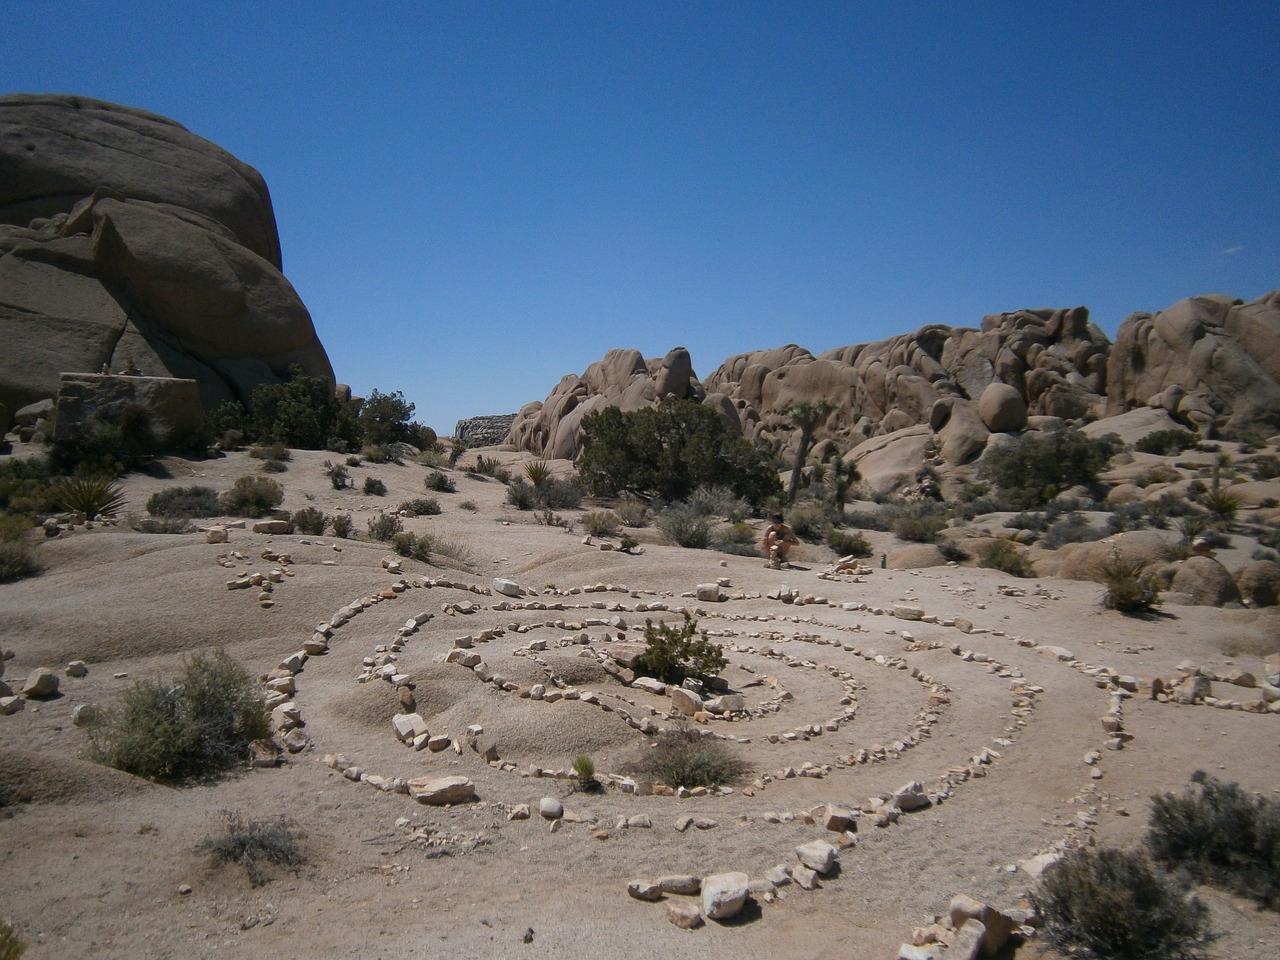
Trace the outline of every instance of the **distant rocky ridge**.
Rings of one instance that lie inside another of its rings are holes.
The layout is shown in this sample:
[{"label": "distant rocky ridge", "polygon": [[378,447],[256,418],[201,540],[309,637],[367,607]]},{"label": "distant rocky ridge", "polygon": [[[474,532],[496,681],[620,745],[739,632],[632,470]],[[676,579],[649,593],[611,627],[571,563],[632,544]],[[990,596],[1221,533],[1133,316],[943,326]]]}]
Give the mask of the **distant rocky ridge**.
[{"label": "distant rocky ridge", "polygon": [[480,416],[457,421],[454,431],[454,437],[469,447],[491,446],[503,444],[506,440],[517,414],[503,414]]},{"label": "distant rocky ridge", "polygon": [[256,170],[173,121],[145,111],[76,96],[20,94],[0,97],[0,322],[0,406],[13,410],[56,395],[60,373],[126,373],[195,379],[205,408],[230,399],[244,400],[254,386],[287,378],[290,364],[333,382],[333,371],[303,303],[282,273],[279,239],[267,187]]},{"label": "distant rocky ridge", "polygon": [[1023,310],[985,316],[979,329],[932,325],[878,342],[837,348],[817,356],[795,344],[730,357],[704,381],[696,378],[686,350],[677,347],[663,358],[646,360],[635,350],[611,350],[582,374],[565,376],[544,401],[527,404],[518,414],[507,439],[519,448],[550,457],[573,457],[578,450],[582,417],[609,404],[630,411],[671,396],[705,402],[748,438],[776,441],[793,457],[798,434],[785,412],[793,403],[829,397],[837,407],[817,432],[811,458],[821,458],[833,448],[875,467],[885,489],[906,481],[927,460],[953,469],[968,466],[981,456],[990,437],[1060,420],[1101,419],[1145,407],[1166,411],[1172,420],[1204,434],[1280,431],[1280,290],[1249,303],[1222,296],[1195,296],[1156,314],[1135,313],[1123,321],[1114,344],[1089,320],[1087,308]]}]

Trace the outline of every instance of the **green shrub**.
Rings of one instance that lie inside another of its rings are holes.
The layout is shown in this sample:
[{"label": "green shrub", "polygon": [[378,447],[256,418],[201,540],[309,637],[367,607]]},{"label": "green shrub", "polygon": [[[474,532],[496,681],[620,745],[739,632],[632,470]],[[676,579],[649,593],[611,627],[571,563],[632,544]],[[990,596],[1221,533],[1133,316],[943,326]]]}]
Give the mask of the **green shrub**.
[{"label": "green shrub", "polygon": [[412,516],[432,516],[442,514],[442,509],[438,500],[434,498],[417,498],[403,503],[397,508],[397,513],[406,513]]},{"label": "green shrub", "polygon": [[834,526],[829,526],[825,533],[825,539],[828,546],[840,557],[851,557],[860,558],[872,556],[872,550],[868,541],[860,531],[850,532],[844,531]]},{"label": "green shrub", "polygon": [[247,820],[241,813],[223,810],[222,815],[225,827],[222,834],[207,838],[199,844],[198,849],[211,854],[218,862],[239,864],[244,867],[252,885],[256,887],[265,884],[269,878],[261,865],[265,863],[294,870],[305,862],[306,858],[300,842],[304,836],[293,821],[281,815]]},{"label": "green shrub", "polygon": [[540,487],[551,478],[551,472],[549,464],[544,460],[528,462],[524,467],[524,473],[529,482],[536,488]]},{"label": "green shrub", "polygon": [[1191,776],[1192,784],[1180,795],[1166,793],[1154,797],[1147,842],[1155,859],[1170,866],[1187,870],[1196,881],[1220,885],[1274,910],[1280,909],[1280,802],[1261,796],[1250,796],[1234,783],[1223,783],[1199,770]]},{"label": "green shrub", "polygon": [[657,520],[657,528],[664,538],[682,547],[698,549],[706,549],[711,541],[711,532],[716,522],[713,518],[697,513],[684,504],[673,504],[660,513]]},{"label": "green shrub", "polygon": [[141,681],[126,693],[118,706],[107,711],[90,728],[90,755],[99,762],[135,775],[162,782],[177,782],[212,776],[246,759],[249,742],[269,736],[270,730],[256,679],[220,649],[210,654],[192,656],[178,681]]},{"label": "green shrub", "polygon": [[299,533],[310,535],[322,535],[328,523],[328,519],[321,510],[314,507],[306,507],[294,513],[291,519],[292,524]]},{"label": "green shrub", "polygon": [[583,528],[589,535],[603,537],[615,537],[621,532],[621,520],[614,512],[607,510],[590,511],[582,517]]},{"label": "green shrub", "polygon": [[1102,532],[1093,527],[1089,520],[1080,513],[1072,512],[1051,526],[1044,536],[1043,545],[1049,549],[1056,549],[1071,543],[1096,541],[1102,537]]},{"label": "green shrub", "polygon": [[537,504],[537,489],[522,478],[515,478],[507,486],[507,493],[506,498],[508,503],[520,510],[532,510]]},{"label": "green shrub", "polygon": [[1200,438],[1189,430],[1178,428],[1154,431],[1135,442],[1134,448],[1139,452],[1163,456],[1176,455],[1197,444]]},{"label": "green shrub", "polygon": [[456,486],[453,480],[438,470],[428,474],[424,480],[425,488],[429,491],[445,493],[451,493],[456,492]]},{"label": "green shrub", "polygon": [[890,529],[896,537],[904,541],[920,543],[935,543],[946,525],[948,517],[945,508],[939,504],[921,502],[904,505],[894,509],[890,525]]},{"label": "green shrub", "polygon": [[1046,870],[1032,900],[1044,923],[1044,937],[1052,946],[1065,951],[1084,951],[1097,958],[1144,958],[1168,960],[1201,956],[1200,946],[1208,937],[1208,909],[1195,898],[1188,899],[1186,888],[1174,878],[1156,873],[1141,855],[1115,849],[1079,849]]},{"label": "green shrub", "polygon": [[360,453],[361,458],[365,461],[378,464],[393,463],[403,466],[403,462],[398,453],[398,448],[390,445],[380,444],[362,446]]},{"label": "green shrub", "polygon": [[478,511],[478,507],[475,501],[469,499],[460,502],[457,506],[461,509],[467,510],[472,513],[476,513]]},{"label": "green shrub", "polygon": [[1211,488],[1203,493],[1199,498],[1200,503],[1205,507],[1214,523],[1228,525],[1234,522],[1245,501],[1243,494],[1229,489]]},{"label": "green shrub", "polygon": [[1030,578],[1035,576],[1034,565],[1017,548],[1012,542],[1005,540],[996,540],[983,545],[979,550],[978,565],[984,568],[996,569],[1019,578]]},{"label": "green shrub", "polygon": [[786,515],[787,522],[792,528],[797,537],[808,542],[817,543],[823,541],[827,528],[839,517],[825,504],[816,500],[807,500],[791,506]]},{"label": "green shrub", "polygon": [[394,550],[399,555],[426,563],[431,563],[431,554],[432,538],[427,535],[420,536],[408,531],[401,531],[394,533],[390,539]]},{"label": "green shrub", "polygon": [[729,744],[712,736],[703,736],[696,730],[675,730],[662,732],[655,745],[634,768],[637,774],[675,788],[711,787],[735,783],[745,776],[746,766],[742,759]]},{"label": "green shrub", "polygon": [[656,406],[628,412],[611,405],[585,415],[582,421],[583,448],[576,463],[584,489],[598,496],[615,497],[625,492],[661,498],[669,503],[685,499],[701,485],[726,486],[756,509],[782,493],[775,460],[764,447],[747,441],[724,423],[714,410],[698,402],[668,398]]},{"label": "green shrub", "polygon": [[149,515],[157,517],[192,519],[220,516],[224,508],[223,502],[217,492],[210,487],[197,486],[167,488],[151,495],[146,502],[145,509]]},{"label": "green shrub", "polygon": [[557,478],[551,477],[535,488],[538,502],[541,506],[552,509],[576,509],[581,505],[582,497],[582,490],[577,481],[571,478]]},{"label": "green shrub", "polygon": [[403,393],[397,390],[384,395],[374,387],[359,407],[358,423],[363,442],[369,445],[384,446],[395,443],[407,443],[416,438],[418,431],[410,422],[415,408],[414,404],[405,400]]},{"label": "green shrub", "polygon": [[9,922],[0,920],[0,960],[18,960],[26,950],[27,944]]},{"label": "green shrub", "polygon": [[473,556],[469,545],[463,541],[455,540],[442,537],[434,536],[429,539],[433,555],[448,558],[464,566],[470,566],[473,560]]},{"label": "green shrub", "polygon": [[595,764],[590,756],[583,754],[575,757],[572,762],[572,768],[577,778],[577,788],[585,792],[597,792],[603,789],[602,785],[595,779]]},{"label": "green shrub", "polygon": [[495,458],[490,458],[480,455],[471,471],[479,475],[492,477],[505,485],[512,481],[512,473]]},{"label": "green shrub", "polygon": [[223,494],[223,502],[228,513],[253,517],[259,517],[269,512],[283,501],[284,491],[279,483],[269,478],[252,476],[243,476],[235,481],[231,490]]},{"label": "green shrub", "polygon": [[250,393],[249,412],[244,428],[251,437],[261,443],[277,441],[291,448],[316,450],[340,446],[344,448],[357,440],[358,431],[351,405],[339,401],[330,382],[326,378],[308,376],[296,365],[291,368],[289,382],[259,385]]},{"label": "green shrub", "polygon": [[371,539],[382,542],[391,541],[395,535],[401,532],[403,525],[400,517],[395,514],[388,514],[380,511],[376,517],[370,518],[367,522],[368,533]]},{"label": "green shrub", "polygon": [[380,479],[370,476],[366,476],[363,481],[363,494],[370,495],[382,496],[386,494],[387,490],[385,483]]},{"label": "green shrub", "polygon": [[644,638],[647,649],[634,663],[637,674],[653,677],[667,683],[680,683],[688,677],[705,682],[718,675],[727,662],[719,645],[709,639],[704,631],[698,634],[696,622],[686,613],[680,626],[674,627],[662,621],[655,626],[652,620],[646,620]]},{"label": "green shrub", "polygon": [[1106,589],[1102,602],[1104,607],[1124,613],[1147,613],[1159,602],[1158,596],[1159,588],[1154,579],[1141,573],[1143,564],[1140,560],[1122,558],[1114,551],[1103,565],[1101,571]]},{"label": "green shrub", "polygon": [[347,468],[342,464],[336,464],[326,460],[324,463],[324,470],[327,477],[329,478],[332,488],[336,490],[342,490],[352,485]]},{"label": "green shrub", "polygon": [[1266,480],[1280,477],[1280,457],[1273,454],[1261,454],[1252,458],[1248,463],[1250,469],[1255,480]]},{"label": "green shrub", "polygon": [[1111,457],[1124,446],[1113,433],[1093,440],[1076,428],[1063,427],[1043,434],[1029,433],[1012,442],[988,448],[979,465],[980,476],[995,483],[1004,498],[1018,508],[1033,508],[1049,502],[1064,490],[1077,485],[1093,486]]},{"label": "green shrub", "polygon": [[342,539],[350,538],[353,527],[353,517],[349,514],[341,513],[333,516],[331,520],[332,529],[334,537]]},{"label": "green shrub", "polygon": [[855,511],[844,515],[844,521],[847,525],[866,530],[881,532],[888,532],[891,527],[893,516],[893,510],[886,508],[882,508],[877,510]]},{"label": "green shrub", "polygon": [[9,582],[36,575],[41,569],[32,545],[24,540],[0,540],[0,582]]},{"label": "green shrub", "polygon": [[14,513],[35,514],[51,512],[56,507],[51,498],[55,468],[51,459],[45,455],[27,458],[0,458],[0,509]]},{"label": "green shrub", "polygon": [[695,489],[690,495],[687,501],[692,508],[709,516],[720,517],[731,522],[744,520],[751,515],[751,505],[744,499],[736,495],[729,487],[721,485],[704,485]]},{"label": "green shrub", "polygon": [[23,542],[34,528],[32,520],[25,516],[14,514],[0,514],[0,542]]},{"label": "green shrub", "polygon": [[119,485],[112,477],[99,475],[65,477],[55,483],[52,490],[52,496],[56,504],[66,511],[83,513],[90,521],[102,515],[115,515],[126,501]]}]

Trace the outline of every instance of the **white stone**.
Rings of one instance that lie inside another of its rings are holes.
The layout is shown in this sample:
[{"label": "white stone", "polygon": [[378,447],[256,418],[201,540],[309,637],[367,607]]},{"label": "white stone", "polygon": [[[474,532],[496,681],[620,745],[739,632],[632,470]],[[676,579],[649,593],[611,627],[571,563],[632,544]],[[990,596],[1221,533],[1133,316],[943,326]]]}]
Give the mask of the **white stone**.
[{"label": "white stone", "polygon": [[803,865],[821,875],[825,875],[833,869],[838,858],[838,849],[825,840],[817,839],[801,845],[794,849],[797,857]]},{"label": "white stone", "polygon": [[544,797],[539,802],[539,813],[542,818],[549,820],[558,820],[564,816],[564,809],[562,804],[558,799],[551,797]]},{"label": "white stone", "polygon": [[748,874],[741,872],[727,872],[708,876],[703,879],[701,887],[701,895],[703,912],[708,919],[723,920],[730,919],[741,911],[747,900],[749,884]]}]

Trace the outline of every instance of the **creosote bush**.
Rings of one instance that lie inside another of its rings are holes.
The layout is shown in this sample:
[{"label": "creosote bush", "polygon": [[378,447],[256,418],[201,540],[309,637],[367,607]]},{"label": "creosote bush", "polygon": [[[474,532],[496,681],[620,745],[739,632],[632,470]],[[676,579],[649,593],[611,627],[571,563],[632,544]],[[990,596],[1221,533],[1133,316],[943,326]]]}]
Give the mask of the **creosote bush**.
[{"label": "creosote bush", "polygon": [[256,887],[265,884],[269,878],[263,867],[263,863],[295,870],[305,862],[306,858],[300,842],[304,836],[292,820],[280,815],[250,819],[238,812],[222,811],[225,828],[222,834],[204,839],[197,849],[210,853],[220,862],[241,864],[244,868],[252,885]]},{"label": "creosote bush", "polygon": [[313,507],[306,507],[294,513],[291,519],[292,524],[299,533],[310,535],[322,535],[328,523],[328,519],[320,509]]},{"label": "creosote bush", "polygon": [[257,680],[220,649],[209,654],[192,656],[178,681],[141,681],[125,694],[120,704],[108,710],[90,728],[90,757],[114,768],[159,782],[176,782],[211,777],[245,760],[249,742],[271,735]]},{"label": "creosote bush", "polygon": [[625,526],[633,528],[641,528],[646,526],[649,520],[649,506],[641,500],[631,497],[623,497],[616,502],[613,509],[621,519]]},{"label": "creosote bush", "polygon": [[401,531],[394,534],[391,538],[393,549],[401,556],[430,564],[431,558],[432,538],[428,535],[418,535],[409,531]]},{"label": "creosote bush", "polygon": [[334,536],[341,539],[346,539],[350,538],[353,527],[353,517],[349,514],[341,513],[333,516],[331,520],[332,531]]},{"label": "creosote bush", "polygon": [[283,501],[284,491],[279,483],[267,477],[245,476],[237,479],[234,483],[232,489],[223,495],[226,512],[252,517],[259,517],[273,509]]},{"label": "creosote bush", "polygon": [[435,470],[428,474],[424,479],[424,484],[426,489],[433,492],[450,493],[456,492],[456,486],[453,480],[439,470]]},{"label": "creosote bush", "polygon": [[936,543],[947,522],[947,512],[941,504],[927,503],[914,503],[900,506],[894,510],[890,528],[894,535],[904,541],[920,543]]},{"label": "creosote bush", "polygon": [[370,518],[367,522],[368,535],[371,539],[382,542],[391,541],[402,529],[403,525],[400,517],[395,514],[388,514],[380,511],[376,517]]},{"label": "creosote bush", "polygon": [[1201,956],[1200,945],[1208,938],[1208,909],[1195,898],[1188,899],[1185,886],[1174,877],[1155,872],[1141,855],[1116,849],[1085,849],[1075,850],[1045,872],[1032,900],[1044,923],[1044,937],[1050,944],[1064,951],[1085,951],[1085,955],[1100,958],[1133,958],[1137,960],[1177,960]]},{"label": "creosote bush", "polygon": [[682,683],[687,677],[706,682],[723,670],[727,662],[720,647],[708,638],[705,632],[698,634],[696,621],[687,612],[680,627],[661,622],[656,625],[647,618],[644,633],[647,650],[636,660],[635,669],[638,674],[653,677],[666,683]]},{"label": "creosote bush", "polygon": [[592,536],[607,537],[617,536],[621,530],[621,520],[614,511],[604,510],[587,512],[582,518],[583,529]]},{"label": "creosote bush", "polygon": [[1215,884],[1252,899],[1272,910],[1280,910],[1280,802],[1261,796],[1251,796],[1234,783],[1223,783],[1199,770],[1191,776],[1191,785],[1180,795],[1165,793],[1154,797],[1147,842],[1154,859],[1171,867],[1186,869],[1195,880]]},{"label": "creosote bush", "polygon": [[712,530],[716,522],[714,518],[699,513],[685,504],[679,503],[668,507],[659,514],[656,524],[657,528],[664,538],[682,547],[697,549],[705,549],[710,545]]},{"label": "creosote bush", "polygon": [[387,490],[385,483],[381,480],[371,476],[366,476],[363,481],[363,493],[369,495],[382,496],[386,494]]},{"label": "creosote bush", "polygon": [[996,540],[983,545],[979,550],[978,563],[980,567],[996,569],[1019,578],[1029,578],[1035,576],[1034,564],[1008,540]]},{"label": "creosote bush", "polygon": [[636,773],[673,787],[693,788],[726,785],[739,781],[746,773],[745,763],[729,744],[716,738],[702,735],[696,730],[668,730],[660,735],[656,744],[634,768]]},{"label": "creosote bush", "polygon": [[156,517],[191,519],[219,516],[224,508],[224,504],[216,491],[210,487],[196,486],[166,488],[151,495],[148,499],[145,506],[147,513]]},{"label": "creosote bush", "polygon": [[441,514],[442,510],[439,501],[434,498],[417,498],[403,503],[397,508],[397,513],[405,513],[415,516],[429,516]]},{"label": "creosote bush", "polygon": [[18,580],[38,574],[41,568],[32,546],[24,540],[7,540],[0,540],[0,583]]}]

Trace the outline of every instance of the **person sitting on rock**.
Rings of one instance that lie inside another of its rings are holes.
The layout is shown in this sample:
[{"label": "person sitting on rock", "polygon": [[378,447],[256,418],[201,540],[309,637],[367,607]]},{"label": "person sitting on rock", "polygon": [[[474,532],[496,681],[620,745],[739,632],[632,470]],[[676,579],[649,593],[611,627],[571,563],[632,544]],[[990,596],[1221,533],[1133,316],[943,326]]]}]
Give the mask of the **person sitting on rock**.
[{"label": "person sitting on rock", "polygon": [[797,544],[799,541],[792,529],[785,522],[782,514],[776,513],[771,518],[771,523],[765,530],[763,541],[763,549],[765,554],[769,559],[769,566],[776,569],[780,567],[787,562],[787,555],[792,545]]}]

